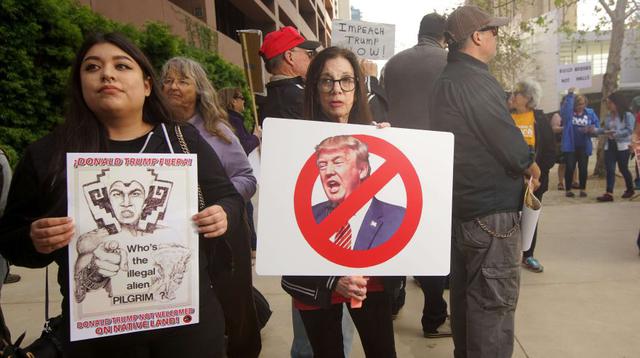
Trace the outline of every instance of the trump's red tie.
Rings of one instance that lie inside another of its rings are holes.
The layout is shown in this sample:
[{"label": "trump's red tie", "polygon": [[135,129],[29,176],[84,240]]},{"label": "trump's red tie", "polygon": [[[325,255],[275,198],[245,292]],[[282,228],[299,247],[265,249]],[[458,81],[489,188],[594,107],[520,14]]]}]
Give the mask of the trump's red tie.
[{"label": "trump's red tie", "polygon": [[336,234],[335,240],[334,243],[339,246],[345,249],[350,250],[351,250],[352,234],[351,228],[348,222],[344,225],[344,226],[340,228]]}]

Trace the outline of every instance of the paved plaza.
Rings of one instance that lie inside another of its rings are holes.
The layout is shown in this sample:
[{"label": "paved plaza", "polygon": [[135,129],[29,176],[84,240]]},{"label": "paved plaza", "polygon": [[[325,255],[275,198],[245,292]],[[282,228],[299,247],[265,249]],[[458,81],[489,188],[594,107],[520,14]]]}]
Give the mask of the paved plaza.
[{"label": "paved plaza", "polygon": [[[544,197],[536,256],[544,266],[544,273],[538,274],[522,270],[522,283],[516,317],[516,339],[514,357],[542,358],[569,357],[589,358],[640,357],[640,341],[638,334],[640,286],[640,258],[635,242],[640,226],[640,197],[632,201],[619,199],[622,184],[620,179],[614,203],[597,203],[594,198],[601,193],[602,180],[591,180],[587,198],[565,198],[562,192],[555,190],[556,180],[552,178],[551,189]],[[44,270],[13,268],[12,272],[22,275],[22,281],[4,287],[2,294],[2,306],[14,337],[26,330],[29,342],[39,336],[44,316]],[[406,304],[395,322],[397,357],[422,357],[429,358],[452,357],[453,344],[451,338],[429,339],[423,338],[420,324],[423,296],[413,280],[409,278]],[[263,358],[287,358],[292,335],[290,312],[291,299],[280,287],[279,277],[255,277],[255,284],[270,302],[274,312],[263,333]],[[51,303],[54,313],[59,312],[60,296],[57,290],[54,268],[49,277],[53,293]],[[352,357],[364,357],[358,338],[354,344]]]}]

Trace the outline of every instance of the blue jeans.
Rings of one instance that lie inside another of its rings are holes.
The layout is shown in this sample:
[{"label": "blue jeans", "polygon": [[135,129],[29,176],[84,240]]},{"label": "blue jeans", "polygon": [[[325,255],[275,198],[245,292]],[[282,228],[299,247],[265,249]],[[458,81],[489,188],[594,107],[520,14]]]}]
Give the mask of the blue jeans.
[{"label": "blue jeans", "polygon": [[617,164],[620,171],[624,178],[627,191],[633,191],[633,183],[631,174],[628,168],[629,158],[629,149],[618,151],[615,145],[612,149],[611,140],[609,143],[609,149],[605,151],[606,184],[606,191],[609,193],[613,193],[615,182],[615,168]]},{"label": "blue jeans", "polygon": [[[291,353],[291,358],[313,358],[313,353],[311,345],[306,334],[306,331],[299,310],[293,307],[292,308],[293,340],[290,353]],[[354,332],[354,324],[346,305],[343,304],[342,329],[344,353],[345,357],[349,357],[351,352]]]}]

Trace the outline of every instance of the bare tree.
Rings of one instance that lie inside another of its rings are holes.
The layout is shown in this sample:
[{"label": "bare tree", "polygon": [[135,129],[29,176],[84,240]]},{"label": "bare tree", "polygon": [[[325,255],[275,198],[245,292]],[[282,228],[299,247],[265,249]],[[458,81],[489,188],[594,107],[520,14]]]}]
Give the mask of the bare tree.
[{"label": "bare tree", "polygon": [[[607,97],[618,89],[618,82],[621,69],[622,55],[622,49],[624,42],[627,19],[628,19],[635,13],[640,13],[640,0],[599,0],[600,4],[606,13],[611,24],[610,41],[606,72],[603,76],[602,91],[602,101],[600,113],[600,117],[604,118],[606,114],[606,107],[605,102]],[[604,149],[605,139],[599,138],[598,143],[597,158],[596,165],[594,169],[594,175],[601,176],[605,176],[604,161]]]}]

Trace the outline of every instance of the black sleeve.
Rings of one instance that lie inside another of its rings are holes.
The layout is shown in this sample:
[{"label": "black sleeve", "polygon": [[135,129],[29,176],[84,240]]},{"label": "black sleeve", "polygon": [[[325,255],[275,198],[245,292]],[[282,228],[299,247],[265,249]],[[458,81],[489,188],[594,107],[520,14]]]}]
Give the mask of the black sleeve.
[{"label": "black sleeve", "polygon": [[556,158],[554,135],[550,124],[543,112],[537,110],[535,111],[536,131],[536,162],[542,171],[548,171],[554,166]]},{"label": "black sleeve", "polygon": [[18,165],[14,174],[8,197],[6,209],[4,215],[0,220],[0,253],[13,264],[20,266],[35,268],[45,267],[54,260],[54,254],[47,255],[38,253],[32,243],[29,232],[31,223],[37,219],[46,216],[41,208],[44,197],[51,193],[44,193],[39,190],[42,186],[38,179],[39,175],[34,165],[33,154],[29,148]]},{"label": "black sleeve", "polygon": [[248,132],[244,125],[242,117],[230,114],[229,119],[235,130],[237,136],[244,150],[247,155],[256,148],[259,144],[259,139],[254,135]]},{"label": "black sleeve", "polygon": [[340,277],[334,276],[283,276],[281,282],[281,286],[289,295],[307,305],[319,306],[323,308],[328,308],[331,304],[331,299],[332,293]]},{"label": "black sleeve", "polygon": [[523,173],[533,162],[533,158],[520,130],[515,125],[506,105],[506,99],[500,85],[493,79],[483,76],[474,76],[466,80],[464,85],[457,89],[448,86],[452,93],[471,129],[494,157],[503,167],[516,174]]}]

